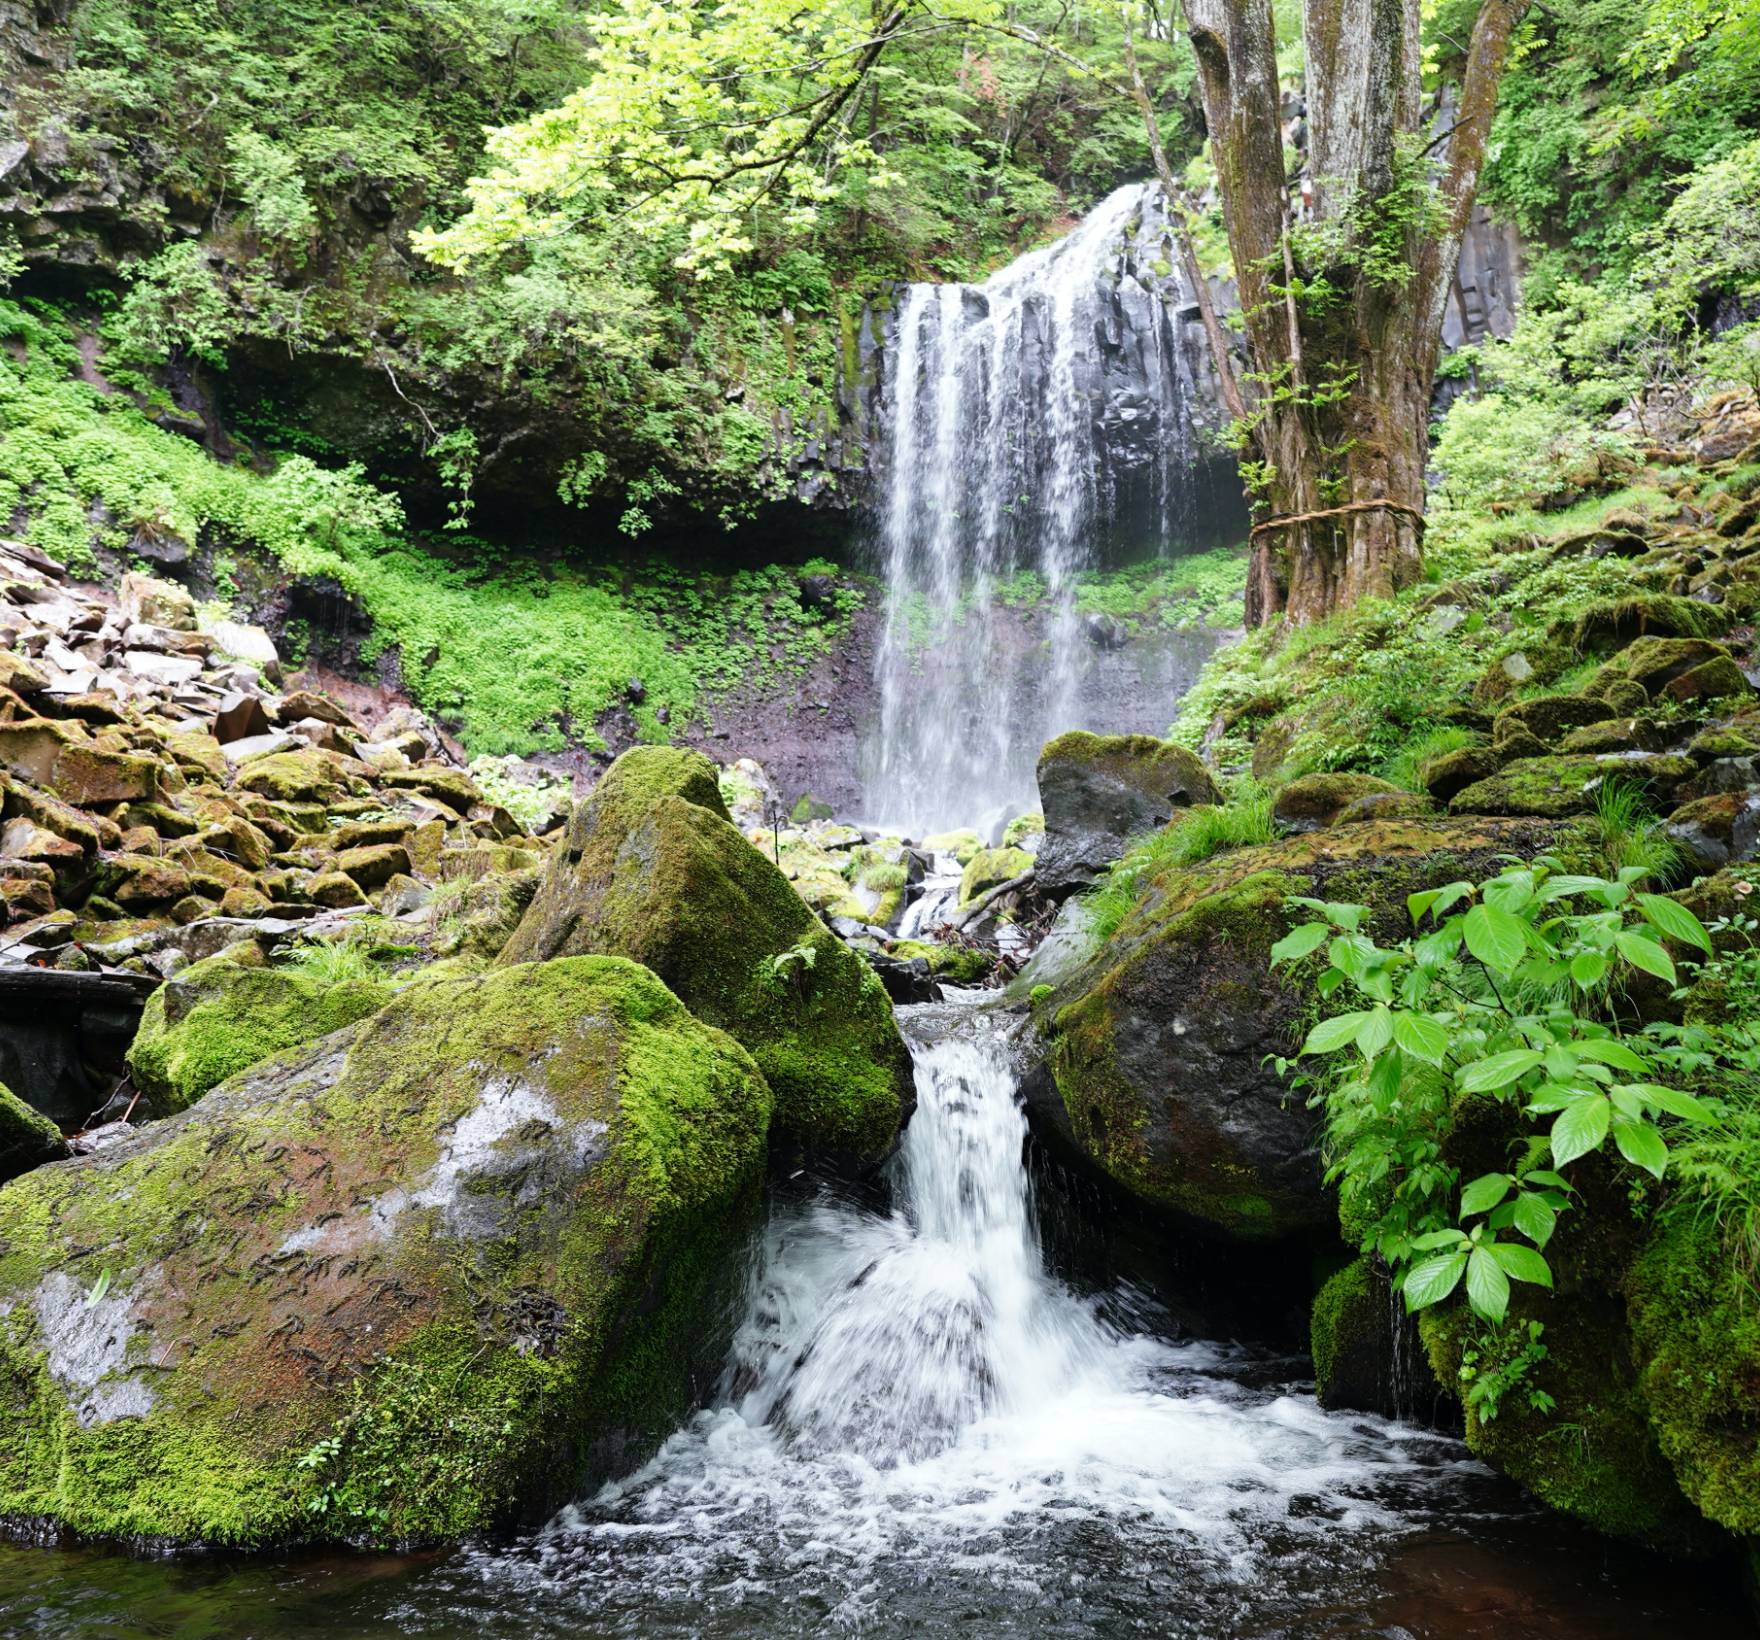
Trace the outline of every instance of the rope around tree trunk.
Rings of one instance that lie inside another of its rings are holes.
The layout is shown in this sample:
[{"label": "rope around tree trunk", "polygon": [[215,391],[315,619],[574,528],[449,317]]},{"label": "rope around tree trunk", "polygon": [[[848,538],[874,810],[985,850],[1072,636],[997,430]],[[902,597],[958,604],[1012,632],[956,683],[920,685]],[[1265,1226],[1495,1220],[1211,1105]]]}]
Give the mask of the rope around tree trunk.
[{"label": "rope around tree trunk", "polygon": [[1291,515],[1278,515],[1252,526],[1249,531],[1249,544],[1263,532],[1276,528],[1284,528],[1325,518],[1360,512],[1380,510],[1402,513],[1411,519],[1421,534],[1425,527],[1425,518],[1420,510],[1402,502],[1386,499],[1372,499],[1353,502],[1326,509]]}]

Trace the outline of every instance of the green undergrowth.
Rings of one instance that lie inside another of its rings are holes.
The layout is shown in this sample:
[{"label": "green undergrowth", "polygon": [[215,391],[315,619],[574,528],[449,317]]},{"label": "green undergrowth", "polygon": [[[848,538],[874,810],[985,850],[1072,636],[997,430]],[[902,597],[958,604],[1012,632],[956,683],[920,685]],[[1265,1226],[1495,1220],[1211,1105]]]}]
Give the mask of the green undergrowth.
[{"label": "green undergrowth", "polygon": [[450,723],[473,753],[507,753],[601,744],[593,723],[605,709],[639,692],[632,709],[640,737],[663,741],[729,689],[784,685],[829,647],[867,595],[864,584],[839,575],[830,610],[809,609],[798,595],[802,575],[835,572],[827,562],[693,574],[652,559],[593,565],[561,554],[518,555],[464,535],[429,544],[406,532],[398,499],[370,484],[359,467],[323,468],[301,454],[284,458],[270,473],[218,462],[192,441],[156,426],[130,396],[82,379],[74,326],[52,307],[0,299],[0,478],[0,519],[13,518],[27,538],[82,576],[97,572],[101,553],[126,554],[144,538],[195,543],[205,535],[263,550],[289,575],[334,578],[365,607],[375,623],[367,659],[395,644],[406,682],[418,702]]}]

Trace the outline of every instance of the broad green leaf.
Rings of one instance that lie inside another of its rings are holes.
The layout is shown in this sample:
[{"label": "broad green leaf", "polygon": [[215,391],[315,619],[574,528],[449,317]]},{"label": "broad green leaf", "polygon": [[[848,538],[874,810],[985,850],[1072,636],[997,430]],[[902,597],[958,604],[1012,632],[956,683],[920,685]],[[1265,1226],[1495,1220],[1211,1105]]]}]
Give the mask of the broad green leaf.
[{"label": "broad green leaf", "polygon": [[1562,1167],[1571,1161],[1598,1148],[1607,1134],[1611,1114],[1608,1101],[1601,1095],[1588,1095],[1562,1112],[1553,1125],[1550,1138],[1554,1164]]},{"label": "broad green leaf", "polygon": [[1568,1108],[1592,1093],[1593,1089],[1571,1084],[1565,1084],[1548,1081],[1531,1097],[1526,1107],[1531,1114],[1541,1115],[1561,1111]]},{"label": "broad green leaf", "polygon": [[1412,1243],[1413,1250],[1429,1252],[1440,1248],[1458,1245],[1467,1239],[1459,1229],[1447,1229],[1428,1233],[1414,1239]]},{"label": "broad green leaf", "polygon": [[1526,947],[1525,925],[1514,915],[1496,906],[1481,904],[1472,908],[1463,919],[1463,936],[1469,952],[1487,967],[1500,974],[1509,974],[1520,961]]},{"label": "broad green leaf", "polygon": [[1463,1217],[1487,1212],[1505,1198],[1512,1182],[1511,1176],[1504,1173],[1491,1173],[1476,1179],[1462,1189],[1460,1212]]},{"label": "broad green leaf", "polygon": [[1636,1074],[1643,1074],[1650,1070],[1649,1063],[1625,1044],[1611,1039],[1589,1038],[1573,1042],[1573,1048],[1580,1056]]},{"label": "broad green leaf", "polygon": [[1617,934],[1615,941],[1616,948],[1631,965],[1673,984],[1676,979],[1675,967],[1667,952],[1659,943],[1643,934],[1628,930]]},{"label": "broad green leaf", "polygon": [[1424,1015],[1407,1012],[1394,1014],[1393,1027],[1395,1040],[1402,1050],[1430,1063],[1439,1064],[1446,1056],[1449,1045],[1448,1033],[1444,1027]]},{"label": "broad green leaf", "polygon": [[1667,1146],[1658,1129],[1648,1122],[1616,1116],[1613,1123],[1613,1134],[1616,1146],[1627,1161],[1659,1178],[1665,1174],[1668,1158]]},{"label": "broad green leaf", "polygon": [[1506,1314],[1510,1295],[1508,1278],[1500,1264],[1488,1249],[1481,1247],[1473,1251],[1467,1262],[1466,1280],[1469,1303],[1476,1314],[1495,1324],[1501,1322]]},{"label": "broad green leaf", "polygon": [[1605,956],[1596,951],[1583,951],[1575,955],[1570,961],[1570,973],[1573,980],[1580,988],[1590,989],[1601,982],[1608,970],[1608,963]]},{"label": "broad green leaf", "polygon": [[1424,915],[1438,900],[1441,891],[1432,889],[1409,894],[1407,902],[1409,916],[1414,926],[1421,922]]},{"label": "broad green leaf", "polygon": [[1544,1247],[1556,1228],[1556,1214],[1540,1195],[1530,1192],[1523,1192],[1516,1198],[1512,1220],[1514,1227],[1538,1246]]},{"label": "broad green leaf", "polygon": [[1334,1052],[1354,1042],[1369,1016],[1368,1011],[1355,1011],[1322,1021],[1311,1030],[1302,1049],[1302,1054]]},{"label": "broad green leaf", "polygon": [[1272,947],[1270,955],[1273,965],[1297,960],[1310,954],[1326,942],[1331,931],[1325,923],[1311,923],[1295,929]]},{"label": "broad green leaf", "polygon": [[1661,895],[1638,893],[1635,898],[1643,916],[1667,937],[1709,952],[1712,948],[1708,933],[1698,918],[1688,909],[1677,901]]},{"label": "broad green leaf", "polygon": [[1707,1122],[1715,1120],[1713,1113],[1706,1105],[1694,1096],[1683,1091],[1653,1084],[1629,1084],[1627,1090],[1659,1111],[1688,1121]]},{"label": "broad green leaf", "polygon": [[97,1305],[105,1296],[109,1290],[112,1280],[112,1270],[106,1266],[85,1298],[87,1308]]},{"label": "broad green leaf", "polygon": [[1357,1037],[1357,1045],[1365,1056],[1372,1058],[1381,1053],[1393,1040],[1393,1017],[1387,1008],[1383,1006],[1376,1008],[1369,1013]]},{"label": "broad green leaf", "polygon": [[1557,899],[1584,893],[1595,893],[1605,889],[1608,885],[1604,879],[1583,875],[1559,875],[1549,879],[1539,891],[1540,901],[1548,903]]},{"label": "broad green leaf", "polygon": [[1493,1091],[1515,1082],[1539,1065],[1543,1057],[1537,1050],[1509,1050],[1492,1055],[1465,1066],[1456,1078],[1459,1086],[1464,1092],[1484,1092]]},{"label": "broad green leaf", "polygon": [[1411,1267],[1401,1285],[1408,1313],[1430,1306],[1447,1297],[1459,1283],[1468,1261],[1465,1252],[1454,1252],[1437,1256]]},{"label": "broad green leaf", "polygon": [[1551,1288],[1553,1284],[1551,1271],[1544,1257],[1535,1249],[1511,1242],[1493,1244],[1488,1250],[1507,1276],[1515,1280]]},{"label": "broad green leaf", "polygon": [[1535,1170],[1524,1175],[1523,1183],[1529,1185],[1538,1185],[1570,1193],[1574,1188],[1561,1174],[1547,1170]]},{"label": "broad green leaf", "polygon": [[1508,871],[1484,886],[1483,897],[1486,904],[1513,914],[1522,910],[1534,897],[1534,874],[1527,870]]}]

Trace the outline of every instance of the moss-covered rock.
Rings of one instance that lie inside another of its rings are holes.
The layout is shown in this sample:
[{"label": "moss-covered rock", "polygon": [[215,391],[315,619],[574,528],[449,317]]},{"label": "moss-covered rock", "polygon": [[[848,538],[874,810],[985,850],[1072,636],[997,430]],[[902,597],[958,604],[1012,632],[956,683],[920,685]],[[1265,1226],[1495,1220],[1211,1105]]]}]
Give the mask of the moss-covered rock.
[{"label": "moss-covered rock", "polygon": [[1728,865],[1753,858],[1760,843],[1760,803],[1751,791],[1720,792],[1685,803],[1671,813],[1664,824],[1665,834],[1684,850],[1695,867],[1701,872],[1715,872]]},{"label": "moss-covered rock", "polygon": [[1046,834],[1037,855],[1037,880],[1042,891],[1060,897],[1093,882],[1109,864],[1121,857],[1131,839],[1163,827],[1180,808],[1220,801],[1216,786],[1200,760],[1186,748],[1145,735],[1102,736],[1074,730],[1046,744],[1036,771]]},{"label": "moss-covered rock", "polygon": [[712,764],[698,754],[667,748],[638,748],[621,756],[575,815],[533,901],[500,960],[511,964],[595,951],[626,956],[655,970],[699,1018],[726,1030],[750,1050],[772,1086],[778,1130],[810,1146],[872,1162],[887,1152],[915,1100],[911,1066],[883,987],[874,972],[825,928],[770,859],[750,844],[727,820]]},{"label": "moss-covered rock", "polygon": [[247,943],[186,967],[149,998],[128,1061],[135,1083],[154,1108],[163,1113],[184,1109],[221,1082],[272,1055],[304,1044],[376,1012],[391,998],[390,986],[377,979],[355,979],[332,985],[296,969],[266,966],[256,945]]},{"label": "moss-covered rock", "polygon": [[1677,676],[1664,685],[1661,692],[1664,698],[1683,703],[1695,703],[1730,698],[1746,698],[1753,692],[1742,670],[1730,656],[1715,657]]},{"label": "moss-covered rock", "polygon": [[1551,695],[1516,703],[1499,713],[1493,724],[1493,743],[1499,744],[1508,739],[1515,728],[1526,729],[1548,747],[1554,746],[1567,731],[1605,720],[1608,715],[1606,703],[1598,698],[1580,695]]},{"label": "moss-covered rock", "polygon": [[1639,640],[1705,639],[1727,628],[1727,617],[1710,606],[1685,597],[1655,593],[1601,600],[1584,609],[1570,626],[1570,642],[1580,652],[1605,652]]},{"label": "moss-covered rock", "polygon": [[923,839],[922,848],[930,854],[949,854],[963,867],[984,845],[976,830],[962,829],[928,836]]},{"label": "moss-covered rock", "polygon": [[1642,687],[1652,699],[1676,678],[1714,660],[1731,658],[1724,645],[1694,637],[1649,637],[1633,642],[1603,667],[1590,691],[1604,696],[1615,680],[1624,680]]},{"label": "moss-covered rock", "polygon": [[0,1183],[66,1155],[66,1146],[59,1128],[54,1121],[33,1108],[4,1084],[0,1082]]},{"label": "moss-covered rock", "polygon": [[277,802],[321,804],[338,794],[339,784],[333,766],[316,750],[291,750],[262,756],[245,764],[236,781],[237,789],[258,794]]},{"label": "moss-covered rock", "polygon": [[1760,1306],[1711,1216],[1678,1210],[1663,1222],[1633,1266],[1627,1283],[1629,1313],[1642,1387],[1657,1439],[1684,1493],[1708,1519],[1749,1538],[1760,1536]]},{"label": "moss-covered rock", "polygon": [[655,1439],[686,1404],[691,1365],[713,1356],[717,1290],[761,1174],[769,1094],[751,1058],[725,1035],[697,1022],[651,974],[618,959],[586,958],[412,987],[364,1025],[232,1080],[187,1112],[91,1156],[33,1171],[0,1196],[0,1516],[111,1538],[259,1545],[326,1535],[382,1544],[441,1541],[555,1508],[601,1459],[626,1460],[626,1438]]},{"label": "moss-covered rock", "polygon": [[1144,1202],[1194,1217],[1239,1237],[1257,1239],[1332,1227],[1335,1210],[1322,1186],[1315,1119],[1270,1064],[1267,1056],[1296,1050],[1311,1001],[1299,982],[1269,968],[1269,949],[1291,927],[1290,895],[1360,901],[1376,908],[1380,930],[1390,938],[1409,930],[1408,893],[1488,870],[1502,853],[1530,854],[1556,842],[1556,828],[1515,822],[1384,821],[1307,834],[1270,845],[1233,851],[1198,865],[1150,867],[1137,881],[1137,900],[1112,935],[1070,971],[1055,972],[1053,997],[1034,1011],[1047,1049],[1046,1070],[1026,1087],[1030,1114],[1040,1131]]},{"label": "moss-covered rock", "polygon": [[1468,746],[1428,759],[1420,766],[1419,777],[1429,794],[1439,802],[1446,802],[1463,789],[1495,774],[1504,759],[1489,746]]},{"label": "moss-covered rock", "polygon": [[[1399,1322],[1385,1272],[1374,1267],[1368,1257],[1361,1255],[1328,1278],[1314,1299],[1310,1313],[1310,1348],[1319,1402],[1328,1409],[1362,1411],[1397,1417],[1403,1410],[1397,1376],[1402,1364],[1395,1358]],[[1408,1374],[1422,1364],[1411,1360],[1404,1365]],[[1423,1371],[1425,1385],[1433,1391],[1426,1366]]]},{"label": "moss-covered rock", "polygon": [[1033,869],[1034,857],[1022,848],[1006,847],[979,850],[966,865],[960,882],[959,903],[961,907],[969,905],[980,895]]},{"label": "moss-covered rock", "polygon": [[1632,756],[1560,755],[1519,759],[1503,766],[1497,773],[1459,791],[1449,803],[1452,813],[1556,818],[1593,811],[1599,783],[1612,775],[1633,781],[1660,799],[1689,779],[1697,770],[1689,758],[1665,754]]},{"label": "moss-covered rock", "polygon": [[1331,826],[1351,804],[1362,798],[1403,792],[1391,783],[1371,775],[1339,772],[1325,772],[1306,775],[1291,781],[1278,792],[1272,811],[1273,822],[1283,831],[1297,833],[1319,830]]}]

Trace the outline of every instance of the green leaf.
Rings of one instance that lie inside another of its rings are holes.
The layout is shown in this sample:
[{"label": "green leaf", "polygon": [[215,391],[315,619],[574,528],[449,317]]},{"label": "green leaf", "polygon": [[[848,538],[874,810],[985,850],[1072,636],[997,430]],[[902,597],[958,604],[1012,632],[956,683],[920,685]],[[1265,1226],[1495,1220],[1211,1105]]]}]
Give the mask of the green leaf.
[{"label": "green leaf", "polygon": [[1629,1084],[1626,1089],[1659,1111],[1688,1121],[1711,1122],[1716,1118],[1710,1108],[1694,1096],[1683,1091],[1653,1084]]},{"label": "green leaf", "polygon": [[1544,1247],[1556,1228],[1556,1213],[1540,1195],[1524,1191],[1516,1198],[1512,1222],[1514,1227],[1538,1246]]},{"label": "green leaf", "polygon": [[1295,929],[1272,947],[1270,955],[1273,966],[1286,962],[1295,961],[1310,954],[1324,944],[1330,936],[1331,931],[1325,923],[1310,923]]},{"label": "green leaf", "polygon": [[1470,910],[1463,920],[1463,936],[1469,952],[1487,967],[1501,974],[1508,974],[1517,966],[1526,948],[1526,929],[1521,920],[1507,911],[1495,906],[1480,904]]},{"label": "green leaf", "polygon": [[1625,1117],[1615,1117],[1613,1124],[1613,1135],[1617,1149],[1627,1161],[1660,1179],[1666,1170],[1668,1158],[1667,1146],[1658,1129],[1650,1123]]},{"label": "green leaf", "polygon": [[1379,1054],[1392,1042],[1394,1031],[1392,1015],[1386,1007],[1380,1006],[1370,1012],[1357,1037],[1357,1045],[1365,1056],[1372,1058]]},{"label": "green leaf", "polygon": [[1653,939],[1634,931],[1628,930],[1616,934],[1615,945],[1619,952],[1633,966],[1673,984],[1676,980],[1675,966],[1665,949]]},{"label": "green leaf", "polygon": [[1643,916],[1667,937],[1699,948],[1709,953],[1712,949],[1709,934],[1696,916],[1677,901],[1661,895],[1638,893],[1635,898]]},{"label": "green leaf", "polygon": [[1562,1167],[1571,1161],[1598,1148],[1607,1134],[1611,1114],[1608,1100],[1600,1094],[1587,1095],[1560,1114],[1552,1127],[1550,1140],[1554,1163]]},{"label": "green leaf", "polygon": [[1579,894],[1597,892],[1608,887],[1605,879],[1582,875],[1559,875],[1549,879],[1540,890],[1539,898],[1544,904],[1560,898]]},{"label": "green leaf", "polygon": [[1494,1324],[1501,1323],[1507,1311],[1510,1293],[1508,1277],[1500,1264],[1488,1249],[1481,1247],[1473,1251],[1467,1262],[1466,1279],[1469,1302],[1474,1312]]},{"label": "green leaf", "polygon": [[1504,1242],[1491,1245],[1489,1251],[1506,1275],[1515,1280],[1551,1288],[1553,1281],[1549,1266],[1543,1256],[1532,1248],[1511,1242]]},{"label": "green leaf", "polygon": [[109,1290],[112,1280],[112,1270],[106,1266],[85,1298],[87,1308],[96,1306],[105,1296]]},{"label": "green leaf", "polygon": [[1486,1092],[1498,1089],[1517,1081],[1540,1064],[1543,1057],[1537,1050],[1508,1050],[1492,1055],[1465,1066],[1457,1078],[1458,1085],[1464,1092]]},{"label": "green leaf", "polygon": [[1410,919],[1414,925],[1420,923],[1425,913],[1437,902],[1441,891],[1433,889],[1416,892],[1408,895],[1407,903]]},{"label": "green leaf", "polygon": [[1353,1043],[1370,1015],[1368,1011],[1357,1011],[1340,1015],[1319,1023],[1310,1031],[1302,1050],[1303,1054],[1334,1052]]},{"label": "green leaf", "polygon": [[1606,957],[1599,952],[1585,951],[1579,953],[1572,958],[1569,966],[1572,979],[1582,989],[1591,989],[1605,977],[1609,966]]},{"label": "green leaf", "polygon": [[1415,1238],[1411,1244],[1416,1251],[1431,1252],[1443,1247],[1457,1246],[1466,1240],[1464,1233],[1457,1229],[1447,1229],[1428,1233]]},{"label": "green leaf", "polygon": [[1636,1074],[1645,1074],[1650,1068],[1648,1062],[1623,1043],[1610,1039],[1589,1038],[1576,1041],[1573,1045],[1575,1052],[1581,1056]]},{"label": "green leaf", "polygon": [[1460,1213],[1462,1217],[1488,1212],[1505,1198],[1512,1182],[1511,1176],[1504,1173],[1490,1173],[1476,1179],[1462,1189]]},{"label": "green leaf", "polygon": [[1468,1261],[1466,1252],[1454,1252],[1434,1257],[1412,1267],[1401,1284],[1408,1314],[1439,1302],[1450,1294],[1458,1284]]},{"label": "green leaf", "polygon": [[1426,1016],[1408,1012],[1395,1013],[1393,1020],[1394,1039],[1400,1048],[1415,1057],[1433,1064],[1439,1064],[1446,1056],[1449,1045],[1448,1033],[1444,1027]]}]

